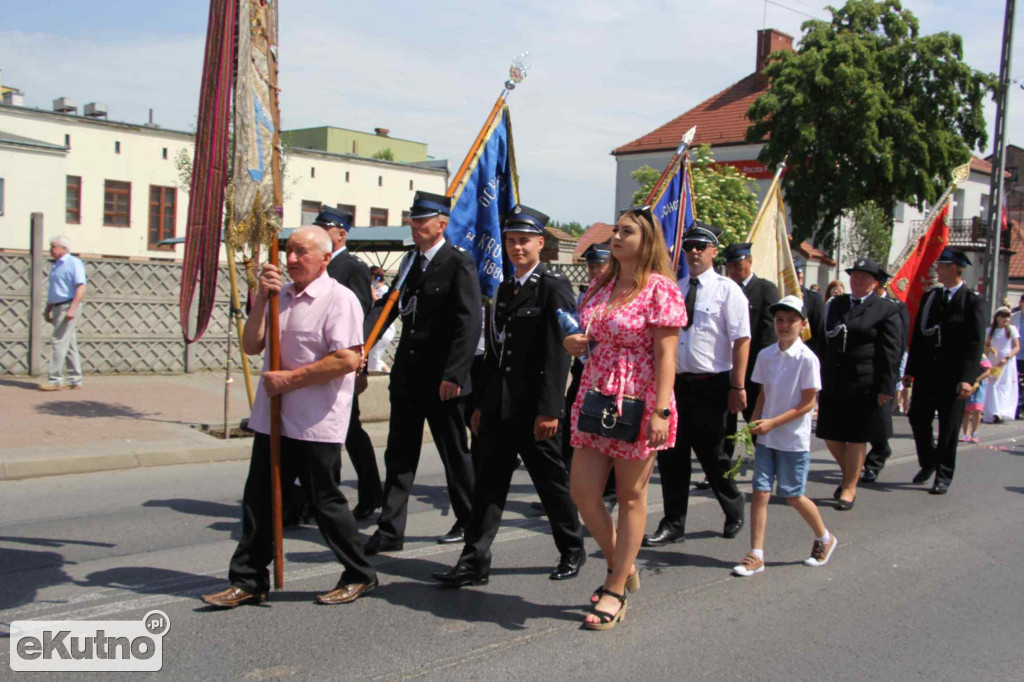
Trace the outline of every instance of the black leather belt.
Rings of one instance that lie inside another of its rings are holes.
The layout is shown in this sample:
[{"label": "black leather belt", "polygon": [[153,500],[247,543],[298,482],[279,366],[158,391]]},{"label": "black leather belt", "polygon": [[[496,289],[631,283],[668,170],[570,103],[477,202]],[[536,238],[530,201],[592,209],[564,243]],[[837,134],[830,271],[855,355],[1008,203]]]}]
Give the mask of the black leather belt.
[{"label": "black leather belt", "polygon": [[71,303],[74,299],[69,299],[67,300],[58,302],[50,303],[47,305],[55,306],[67,304]]},{"label": "black leather belt", "polygon": [[687,382],[706,381],[720,376],[720,373],[695,373],[683,372],[677,374],[677,378],[682,381]]}]

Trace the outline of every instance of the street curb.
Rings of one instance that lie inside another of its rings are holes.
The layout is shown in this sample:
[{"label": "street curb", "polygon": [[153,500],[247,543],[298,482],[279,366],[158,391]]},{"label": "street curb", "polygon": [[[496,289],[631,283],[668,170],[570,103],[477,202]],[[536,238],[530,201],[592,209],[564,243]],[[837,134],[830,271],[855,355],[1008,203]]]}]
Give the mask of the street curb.
[{"label": "street curb", "polygon": [[167,465],[244,460],[250,457],[252,439],[245,438],[231,444],[200,448],[188,448],[169,451],[128,453],[115,455],[86,456],[0,462],[0,481],[19,480],[52,476],[154,467]]}]

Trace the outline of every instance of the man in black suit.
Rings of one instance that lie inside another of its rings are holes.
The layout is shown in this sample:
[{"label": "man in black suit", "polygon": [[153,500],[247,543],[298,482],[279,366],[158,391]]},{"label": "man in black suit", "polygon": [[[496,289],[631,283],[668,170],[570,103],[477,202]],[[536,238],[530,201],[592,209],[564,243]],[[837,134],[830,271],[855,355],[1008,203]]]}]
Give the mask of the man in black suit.
[{"label": "man in black suit", "polygon": [[[750,328],[750,346],[745,379],[747,402],[742,412],[745,421],[749,422],[762,386],[751,381],[754,365],[761,350],[769,346],[777,341],[774,326],[774,318],[769,308],[780,300],[777,286],[771,281],[759,277],[752,272],[751,243],[733,243],[724,249],[727,274],[741,289],[748,300]],[[738,424],[738,413],[728,413],[727,420],[725,451],[731,459],[734,452],[734,441],[728,437],[736,435]]]},{"label": "man in black suit", "polygon": [[576,577],[586,558],[577,510],[569,495],[569,475],[561,455],[560,420],[564,415],[564,389],[569,368],[569,357],[562,346],[563,333],[557,320],[557,310],[574,311],[573,292],[568,280],[558,273],[546,269],[540,258],[548,216],[522,205],[514,207],[504,224],[505,253],[515,268],[515,276],[502,282],[496,295],[494,313],[490,318],[483,385],[475,388],[482,396],[472,418],[473,431],[480,436],[486,456],[476,474],[471,520],[466,530],[466,545],[456,565],[450,570],[433,574],[437,581],[453,587],[486,584],[489,580],[492,543],[497,533],[518,459],[522,457],[549,519],[560,562],[548,578],[558,580]]},{"label": "man in black suit", "polygon": [[366,544],[367,555],[403,548],[409,497],[421,451],[424,420],[428,423],[445,470],[450,504],[457,520],[449,532],[437,539],[442,543],[462,542],[469,517],[474,478],[473,464],[468,444],[464,402],[472,390],[471,367],[481,328],[481,295],[475,262],[469,253],[443,239],[451,208],[450,197],[417,191],[410,212],[411,234],[416,247],[409,273],[396,308],[403,318],[403,326],[390,377],[391,414],[385,460],[386,473],[383,508],[378,520],[378,529]]},{"label": "man in black suit", "polygon": [[821,360],[824,356],[826,344],[824,326],[824,301],[821,294],[804,286],[805,266],[803,262],[798,262],[796,266],[797,279],[800,286],[807,318],[808,327],[812,337],[808,340],[807,345]]},{"label": "man in black suit", "polygon": [[[870,449],[866,455],[864,467],[860,477],[860,484],[876,482],[879,474],[892,452],[888,436],[881,436],[870,441]],[[889,295],[886,289],[884,280],[878,282],[876,289],[876,295],[880,298],[891,303],[899,320],[900,332],[900,344],[901,358],[907,347],[910,333],[910,323],[909,311],[905,303],[894,296]],[[887,415],[890,425],[888,432],[892,433],[891,422],[893,409],[898,401],[894,399],[886,403]]]},{"label": "man in black suit", "polygon": [[[362,306],[364,316],[368,313],[372,303],[370,270],[366,264],[347,249],[347,236],[352,227],[352,215],[323,205],[313,224],[326,230],[332,242],[333,249],[330,263],[327,268],[327,274],[354,293]],[[345,448],[356,472],[358,484],[358,503],[353,509],[353,516],[359,520],[367,518],[382,504],[383,498],[382,488],[373,445],[360,420],[359,394],[365,389],[366,376],[364,369],[357,377],[356,393],[353,399],[349,430],[345,442]]]},{"label": "man in black suit", "polygon": [[[947,247],[935,262],[940,285],[923,296],[914,327],[904,382],[912,382],[913,392],[908,416],[913,430],[920,469],[912,481],[917,484],[925,483],[935,474],[932,494],[946,494],[954,473],[959,431],[966,403],[981,369],[980,360],[984,342],[985,315],[982,302],[976,293],[963,284],[962,272],[971,262],[965,254]],[[933,442],[932,425],[937,412],[939,422],[937,443]]]}]

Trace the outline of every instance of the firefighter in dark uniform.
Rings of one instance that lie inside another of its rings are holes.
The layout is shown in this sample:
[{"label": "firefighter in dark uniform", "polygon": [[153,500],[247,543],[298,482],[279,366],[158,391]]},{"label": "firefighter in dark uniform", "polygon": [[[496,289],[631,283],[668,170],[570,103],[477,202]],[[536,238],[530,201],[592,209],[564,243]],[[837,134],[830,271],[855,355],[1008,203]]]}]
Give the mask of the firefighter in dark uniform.
[{"label": "firefighter in dark uniform", "polygon": [[[922,298],[913,329],[904,383],[912,382],[913,392],[908,416],[913,431],[920,468],[913,480],[915,484],[926,483],[935,475],[931,494],[946,494],[954,473],[959,430],[968,397],[981,371],[980,363],[985,337],[983,304],[978,295],[967,287],[962,278],[963,270],[972,263],[965,254],[947,247],[935,262],[940,285],[928,292]],[[932,426],[937,413],[939,422],[937,440],[933,440]]]},{"label": "firefighter in dark uniform", "polygon": [[486,455],[477,474],[471,520],[466,530],[466,545],[455,567],[433,575],[438,582],[455,587],[488,583],[492,548],[519,456],[523,460],[547,513],[561,560],[548,578],[561,581],[577,575],[586,558],[577,510],[570,497],[568,473],[562,459],[560,421],[564,414],[564,392],[570,359],[562,346],[563,335],[556,314],[559,309],[570,312],[575,310],[571,285],[561,274],[547,270],[539,259],[547,216],[526,206],[516,206],[505,220],[504,238],[507,255],[516,272],[500,285],[488,326],[488,340],[482,396],[472,419],[473,431],[479,435]]},{"label": "firefighter in dark uniform", "polygon": [[416,248],[411,256],[409,274],[396,307],[404,322],[390,377],[390,415],[388,439],[384,458],[386,471],[383,508],[378,519],[378,528],[365,547],[367,555],[403,549],[409,497],[421,451],[424,420],[428,423],[445,470],[450,504],[457,520],[449,532],[437,539],[440,543],[461,542],[470,511],[474,474],[468,443],[464,403],[472,390],[470,371],[481,328],[481,297],[476,266],[470,254],[443,239],[451,208],[450,197],[417,191],[410,212],[410,228]]},{"label": "firefighter in dark uniform", "polygon": [[[332,258],[326,273],[351,291],[357,296],[366,317],[372,303],[370,270],[364,262],[352,254],[347,247],[347,236],[352,227],[353,215],[323,205],[313,224],[326,230],[333,243]],[[345,448],[356,472],[358,484],[358,503],[353,509],[353,515],[357,520],[368,518],[382,503],[382,487],[372,441],[360,422],[359,394],[365,387],[365,369],[357,378],[357,387],[353,402],[349,429],[345,442]]]}]

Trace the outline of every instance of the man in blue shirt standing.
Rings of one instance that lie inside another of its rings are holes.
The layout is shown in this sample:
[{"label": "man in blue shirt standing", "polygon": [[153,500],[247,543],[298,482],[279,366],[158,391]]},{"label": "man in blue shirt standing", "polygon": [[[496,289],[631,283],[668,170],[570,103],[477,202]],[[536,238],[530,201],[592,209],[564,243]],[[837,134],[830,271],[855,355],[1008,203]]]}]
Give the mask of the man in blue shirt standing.
[{"label": "man in blue shirt standing", "polygon": [[[86,287],[86,276],[83,262],[69,253],[69,242],[65,237],[57,236],[50,241],[50,253],[55,262],[50,273],[47,303],[44,313],[45,320],[54,324],[48,382],[40,385],[39,390],[54,391],[66,388],[77,389],[81,388],[83,378],[76,334],[76,328]],[[66,364],[68,385],[63,383],[63,369]]]}]

